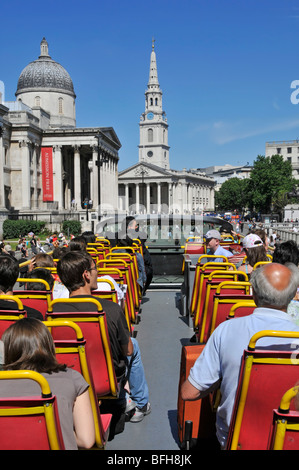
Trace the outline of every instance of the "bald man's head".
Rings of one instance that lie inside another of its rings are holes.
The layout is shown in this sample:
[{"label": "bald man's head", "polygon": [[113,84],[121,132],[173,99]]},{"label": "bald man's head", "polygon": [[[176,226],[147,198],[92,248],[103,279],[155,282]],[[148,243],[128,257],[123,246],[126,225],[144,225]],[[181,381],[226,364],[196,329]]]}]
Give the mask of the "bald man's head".
[{"label": "bald man's head", "polygon": [[255,301],[258,307],[274,308],[286,311],[288,304],[295,296],[299,283],[299,270],[294,264],[290,263],[283,265],[276,263],[269,263],[257,269],[252,272],[250,280],[253,289]]}]

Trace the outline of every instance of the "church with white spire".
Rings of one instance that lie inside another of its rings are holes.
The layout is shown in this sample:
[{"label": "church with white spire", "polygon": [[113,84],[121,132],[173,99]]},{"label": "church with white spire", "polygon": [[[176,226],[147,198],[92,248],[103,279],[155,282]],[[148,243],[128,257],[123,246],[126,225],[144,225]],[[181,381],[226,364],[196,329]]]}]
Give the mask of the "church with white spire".
[{"label": "church with white spire", "polygon": [[165,111],[163,110],[162,103],[162,91],[159,85],[157,67],[156,54],[154,48],[154,41],[153,41],[150,64],[150,69],[148,85],[145,94],[145,109],[140,118],[140,125],[139,162],[147,162],[158,166],[165,169],[169,169],[169,157],[168,134],[168,125]]},{"label": "church with white spire", "polygon": [[157,62],[155,47],[155,42],[153,39],[150,60],[149,78],[145,95],[145,108],[140,117],[139,127],[140,131],[139,154],[138,163],[120,172],[118,177],[119,189],[119,210],[128,214],[141,213],[192,214],[214,210],[214,192],[215,180],[201,172],[192,169],[174,170],[170,168],[170,148],[168,144],[168,122],[162,102],[162,91],[159,84]]}]

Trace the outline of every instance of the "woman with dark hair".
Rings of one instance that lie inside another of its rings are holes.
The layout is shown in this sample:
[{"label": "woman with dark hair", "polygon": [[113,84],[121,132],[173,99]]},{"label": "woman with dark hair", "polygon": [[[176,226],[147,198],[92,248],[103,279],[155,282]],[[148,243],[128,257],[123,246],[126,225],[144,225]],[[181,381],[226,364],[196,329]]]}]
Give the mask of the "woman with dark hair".
[{"label": "woman with dark hair", "polygon": [[[295,241],[291,240],[286,241],[281,243],[282,244],[275,245],[275,250],[273,254],[273,262],[281,264],[294,263],[298,269],[299,259],[299,250],[298,246]],[[287,312],[295,323],[299,326],[299,285],[294,299],[289,303],[288,307]]]},{"label": "woman with dark hair", "polygon": [[[59,417],[66,450],[75,450],[79,447],[86,448],[92,447],[95,441],[94,423],[87,383],[80,373],[58,362],[55,355],[55,349],[52,337],[47,327],[40,321],[36,319],[25,318],[14,323],[3,333],[2,338],[4,345],[4,361],[3,370],[33,370],[43,375],[47,380],[53,394],[57,397]],[[1,384],[0,397],[11,396],[31,396],[39,393],[38,388],[32,381],[24,380],[16,386],[15,380],[6,380]]]},{"label": "woman with dark hair", "polygon": [[254,234],[250,234],[243,238],[242,242],[243,246],[246,256],[245,264],[243,264],[237,269],[246,273],[249,277],[253,270],[254,265],[259,262],[270,261],[267,255],[265,246],[262,240],[258,235]]},{"label": "woman with dark hair", "polygon": [[275,249],[273,255],[273,262],[279,263],[280,264],[284,264],[288,262],[294,263],[297,267],[299,263],[299,249],[295,241],[291,240],[287,240],[289,241],[282,242],[281,244],[275,246]]}]

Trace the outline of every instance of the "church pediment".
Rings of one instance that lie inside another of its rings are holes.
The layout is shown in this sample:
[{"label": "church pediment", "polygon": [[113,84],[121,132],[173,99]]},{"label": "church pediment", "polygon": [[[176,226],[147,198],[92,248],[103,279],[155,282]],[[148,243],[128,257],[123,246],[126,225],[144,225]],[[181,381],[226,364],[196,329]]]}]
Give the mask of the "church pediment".
[{"label": "church pediment", "polygon": [[152,165],[140,163],[123,171],[119,173],[119,180],[129,179],[150,178],[156,178],[170,176],[169,172],[168,172],[162,168]]}]

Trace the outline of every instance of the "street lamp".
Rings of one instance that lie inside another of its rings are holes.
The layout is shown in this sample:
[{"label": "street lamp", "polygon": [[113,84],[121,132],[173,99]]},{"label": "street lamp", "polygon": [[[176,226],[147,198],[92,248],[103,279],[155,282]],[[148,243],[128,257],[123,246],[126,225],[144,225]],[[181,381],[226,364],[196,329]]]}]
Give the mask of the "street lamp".
[{"label": "street lamp", "polygon": [[103,163],[107,163],[109,162],[109,158],[105,157],[101,158],[100,149],[100,142],[102,137],[100,133],[99,133],[95,135],[95,137],[98,141],[97,152],[98,156],[96,161],[95,163],[97,167],[97,169],[98,175],[97,173],[98,179],[98,192],[99,212],[100,210],[99,217],[100,215],[99,220],[101,219],[101,193],[100,174],[100,167],[101,167]]}]

